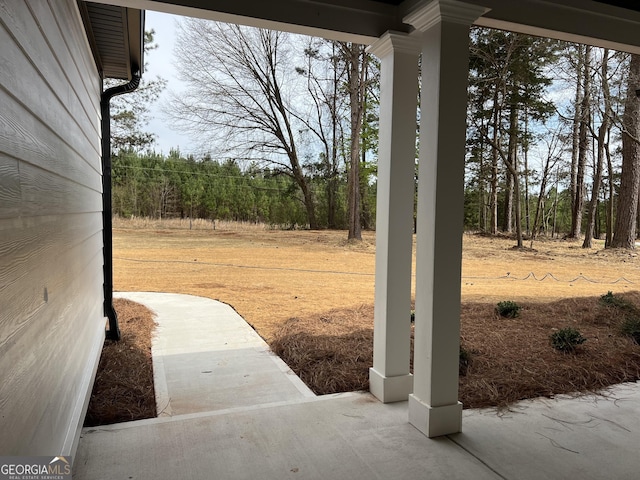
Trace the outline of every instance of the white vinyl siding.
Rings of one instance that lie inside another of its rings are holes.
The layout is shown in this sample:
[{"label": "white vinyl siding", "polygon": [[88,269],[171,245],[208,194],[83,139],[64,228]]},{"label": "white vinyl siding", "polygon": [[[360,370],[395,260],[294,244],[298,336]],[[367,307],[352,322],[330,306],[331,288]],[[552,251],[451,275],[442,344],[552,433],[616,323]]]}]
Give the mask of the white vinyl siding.
[{"label": "white vinyl siding", "polygon": [[0,455],[67,455],[72,453],[91,384],[104,333],[103,302],[103,266],[100,134],[100,100],[101,82],[88,44],[76,2],[72,0],[0,0],[0,432]]}]

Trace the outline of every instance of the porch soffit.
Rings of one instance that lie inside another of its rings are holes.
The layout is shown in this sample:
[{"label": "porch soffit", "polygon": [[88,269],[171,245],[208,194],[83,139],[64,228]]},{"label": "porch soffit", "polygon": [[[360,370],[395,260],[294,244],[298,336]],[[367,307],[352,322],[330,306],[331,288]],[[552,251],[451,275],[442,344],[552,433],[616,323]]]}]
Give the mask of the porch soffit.
[{"label": "porch soffit", "polygon": [[137,69],[142,74],[143,62],[144,11],[120,6],[90,2],[80,1],[78,3],[90,44],[99,70],[104,78],[113,78],[130,80]]},{"label": "porch soffit", "polygon": [[[371,44],[387,31],[411,32],[411,27],[402,21],[411,12],[428,4],[431,0],[179,0],[94,0],[98,3],[190,16],[319,36],[333,39]],[[640,53],[640,3],[621,0],[465,0],[466,3],[487,7],[489,11],[478,20],[475,24],[565,40],[585,43],[622,50]]]}]

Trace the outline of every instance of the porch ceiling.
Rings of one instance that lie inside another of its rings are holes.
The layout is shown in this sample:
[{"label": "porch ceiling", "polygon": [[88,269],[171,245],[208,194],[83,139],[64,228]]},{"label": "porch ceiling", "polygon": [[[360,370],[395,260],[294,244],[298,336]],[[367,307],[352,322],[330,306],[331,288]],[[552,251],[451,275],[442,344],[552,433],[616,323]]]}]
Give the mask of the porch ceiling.
[{"label": "porch ceiling", "polygon": [[640,11],[640,4],[637,3],[633,4],[628,0],[594,0],[597,2],[615,6],[627,9],[636,11]]},{"label": "porch ceiling", "polygon": [[137,69],[142,73],[143,67],[144,11],[127,7],[90,2],[78,1],[79,6],[89,41],[99,70],[104,78],[114,78],[130,80]]},{"label": "porch ceiling", "polygon": [[[412,28],[403,22],[406,15],[423,5],[428,4],[432,0],[270,0],[130,0],[95,0],[95,3],[115,5],[143,10],[151,10],[295,32],[335,39],[370,44],[388,30],[409,32]],[[640,3],[621,0],[464,0],[470,4],[484,6],[490,9],[475,24],[566,40],[580,42],[640,53]]]}]

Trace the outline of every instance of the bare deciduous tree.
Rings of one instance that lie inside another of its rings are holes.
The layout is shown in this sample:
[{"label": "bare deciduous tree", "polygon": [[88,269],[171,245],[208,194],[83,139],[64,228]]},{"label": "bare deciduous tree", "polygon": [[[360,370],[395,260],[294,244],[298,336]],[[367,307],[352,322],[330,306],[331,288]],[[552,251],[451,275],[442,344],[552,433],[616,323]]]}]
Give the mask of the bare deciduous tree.
[{"label": "bare deciduous tree", "polygon": [[352,43],[342,43],[342,49],[347,65],[348,88],[350,99],[351,136],[350,145],[350,158],[348,172],[348,239],[361,240],[361,209],[360,186],[360,168],[361,136],[366,86],[366,76],[368,56],[363,45]]},{"label": "bare deciduous tree", "polygon": [[340,90],[345,81],[346,67],[340,56],[341,48],[339,43],[310,37],[304,51],[306,63],[305,67],[296,67],[296,71],[306,79],[306,89],[310,100],[309,110],[296,116],[321,144],[322,148],[316,168],[327,182],[324,189],[327,206],[327,226],[332,230],[344,223],[337,218],[339,179],[344,158],[341,146],[344,140],[344,121],[346,114],[346,100]]},{"label": "bare deciduous tree", "polygon": [[179,128],[196,137],[209,150],[241,159],[254,161],[269,166],[274,172],[290,176],[299,187],[306,210],[310,229],[317,229],[314,199],[300,155],[298,145],[301,126],[295,111],[296,88],[293,84],[298,76],[293,65],[289,37],[286,33],[218,23],[197,19],[186,19],[179,25],[175,51],[180,78],[188,85],[186,91],[175,94],[167,111],[176,121]]},{"label": "bare deciduous tree", "polygon": [[608,71],[609,53],[609,49],[604,49],[601,61],[601,93],[604,104],[604,108],[602,114],[602,121],[597,134],[597,157],[595,165],[591,199],[588,208],[588,216],[587,225],[585,231],[585,237],[582,248],[591,248],[595,229],[596,217],[598,202],[602,181],[603,167],[606,154],[607,144],[607,137],[611,122],[611,102],[609,84],[609,75]]}]

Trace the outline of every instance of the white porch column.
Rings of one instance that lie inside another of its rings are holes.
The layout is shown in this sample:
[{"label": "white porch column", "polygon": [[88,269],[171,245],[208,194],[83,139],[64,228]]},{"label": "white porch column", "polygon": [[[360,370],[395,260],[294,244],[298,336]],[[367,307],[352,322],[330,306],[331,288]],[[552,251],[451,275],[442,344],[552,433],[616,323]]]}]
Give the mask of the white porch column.
[{"label": "white porch column", "polygon": [[464,168],[469,46],[469,27],[486,9],[451,0],[436,0],[403,19],[422,33],[422,76],[417,235],[416,298],[414,356],[414,390],[409,399],[409,422],[430,437],[461,432],[462,404],[458,402],[458,367],[459,361],[461,257],[462,253]]},{"label": "white porch column", "polygon": [[380,116],[377,197],[376,235],[376,268],[374,330],[374,353],[373,366],[370,370],[370,392],[384,403],[407,400],[413,388],[413,379],[410,373],[410,327],[411,277],[416,129],[418,71],[418,60],[420,52],[420,40],[404,34],[387,32],[368,50],[381,59]]}]

